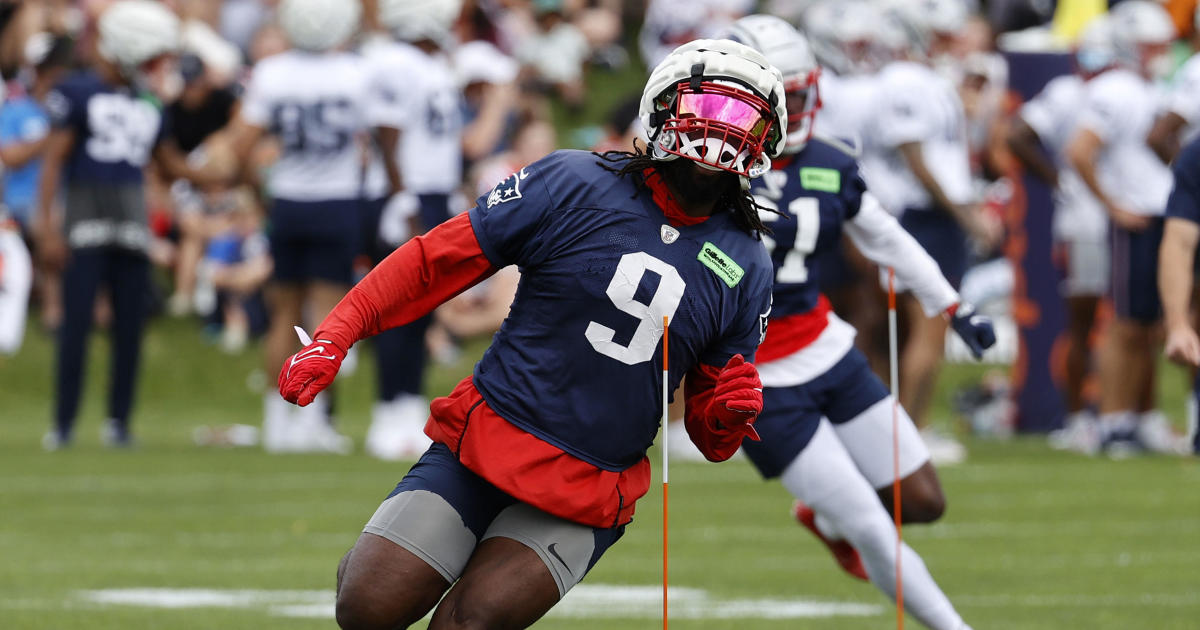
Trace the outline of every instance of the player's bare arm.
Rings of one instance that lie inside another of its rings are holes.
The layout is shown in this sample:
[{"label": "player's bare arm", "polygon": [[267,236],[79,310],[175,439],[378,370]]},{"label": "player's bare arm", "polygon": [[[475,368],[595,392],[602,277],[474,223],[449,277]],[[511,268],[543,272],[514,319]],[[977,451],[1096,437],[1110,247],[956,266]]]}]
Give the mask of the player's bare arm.
[{"label": "player's bare arm", "polygon": [[1193,282],[1193,262],[1200,237],[1200,224],[1170,216],[1166,221],[1164,235],[1159,254],[1158,284],[1162,300],[1167,337],[1164,352],[1168,358],[1182,364],[1200,367],[1200,339],[1190,323],[1189,306]]}]

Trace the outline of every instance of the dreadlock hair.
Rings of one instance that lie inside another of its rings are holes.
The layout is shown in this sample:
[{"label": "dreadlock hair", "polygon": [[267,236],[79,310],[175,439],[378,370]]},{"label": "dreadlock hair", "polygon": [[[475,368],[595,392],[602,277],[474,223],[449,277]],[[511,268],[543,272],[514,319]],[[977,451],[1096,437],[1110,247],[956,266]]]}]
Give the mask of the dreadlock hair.
[{"label": "dreadlock hair", "polygon": [[[646,168],[660,169],[665,165],[663,161],[653,159],[634,138],[632,151],[609,150],[603,153],[592,153],[599,158],[598,164],[606,170],[622,177],[633,174],[638,193],[649,190],[641,174]],[[755,202],[753,196],[739,186],[733,186],[721,194],[716,203],[716,208],[727,208],[732,214],[734,223],[742,230],[760,241],[762,235],[771,235],[772,231],[762,221],[759,215],[760,206]]]}]

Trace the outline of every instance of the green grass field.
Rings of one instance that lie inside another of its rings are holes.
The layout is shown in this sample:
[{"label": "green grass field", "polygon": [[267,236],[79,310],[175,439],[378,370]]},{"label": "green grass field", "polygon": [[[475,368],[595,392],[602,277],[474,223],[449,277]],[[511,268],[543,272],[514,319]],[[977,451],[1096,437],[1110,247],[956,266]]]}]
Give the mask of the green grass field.
[{"label": "green grass field", "polygon": [[[334,567],[378,502],[407,469],[406,465],[379,462],[363,456],[268,456],[256,449],[196,448],[190,438],[194,426],[258,422],[263,378],[255,350],[232,358],[203,343],[195,322],[157,320],[148,335],[135,428],[140,445],[131,451],[111,451],[99,445],[108,344],[95,338],[77,445],[66,451],[45,454],[38,445],[51,413],[51,345],[42,333],[31,332],[19,356],[0,360],[0,629],[329,628]],[[906,535],[970,623],[981,629],[1195,629],[1200,619],[1200,460],[1147,457],[1114,461],[1053,453],[1034,438],[1005,443],[972,441],[969,463],[942,471],[951,509],[937,526],[907,528]],[[804,628],[875,629],[893,627],[894,611],[874,588],[841,575],[822,545],[788,519],[789,498],[779,486],[761,482],[744,460],[719,465],[680,463],[672,468],[672,584],[681,588],[674,628]],[[658,627],[660,497],[657,480],[624,539],[607,554],[578,591],[579,599],[535,627],[578,630]],[[361,442],[374,381],[367,360],[340,391],[342,427]],[[430,392],[443,392],[470,367],[466,358],[458,365],[434,370]],[[978,375],[977,369],[952,368],[943,381],[942,394]],[[170,589],[198,591],[98,591],[98,589]],[[796,617],[833,611],[854,615]],[[601,586],[645,587],[619,591]]]}]

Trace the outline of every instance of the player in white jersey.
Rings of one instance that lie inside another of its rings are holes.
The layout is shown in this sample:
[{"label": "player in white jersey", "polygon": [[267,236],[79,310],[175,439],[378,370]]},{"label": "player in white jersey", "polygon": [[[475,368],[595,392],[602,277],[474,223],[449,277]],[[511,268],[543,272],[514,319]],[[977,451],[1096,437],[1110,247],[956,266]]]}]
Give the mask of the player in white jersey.
[{"label": "player in white jersey", "polygon": [[1158,251],[1163,229],[1163,214],[1172,183],[1171,173],[1145,142],[1162,100],[1154,81],[1161,77],[1168,48],[1176,33],[1169,17],[1159,4],[1142,0],[1129,0],[1110,12],[1119,65],[1088,82],[1077,128],[1067,148],[1068,159],[1111,219],[1112,259],[1111,295],[1117,316],[1108,330],[1100,367],[1100,436],[1113,455],[1141,447],[1157,450],[1170,439],[1162,416],[1154,411],[1155,335],[1162,312],[1155,284]]},{"label": "player in white jersey", "polygon": [[[898,0],[887,5],[883,15],[894,28],[906,34],[905,46],[897,51],[898,58],[880,72],[875,114],[864,138],[864,169],[870,186],[885,208],[894,214],[938,264],[944,276],[957,288],[967,268],[969,239],[991,244],[997,228],[985,221],[973,197],[964,110],[955,86],[932,69],[929,60],[937,57],[946,40],[934,36],[933,27],[951,28],[931,20],[931,15],[957,14],[954,10],[941,11],[937,5],[961,0],[929,0],[921,2]],[[947,323],[939,318],[925,318],[917,301],[900,285],[896,290],[905,291],[900,304],[911,324],[900,357],[900,400],[919,426],[925,426],[942,357]],[[936,463],[954,463],[965,458],[965,449],[952,439],[928,431],[924,433]]]},{"label": "player in white jersey", "polygon": [[813,45],[813,51],[821,65],[822,70],[819,79],[819,93],[823,111],[816,121],[815,134],[842,139],[857,147],[862,147],[862,135],[872,115],[881,57],[882,17],[873,4],[863,1],[824,0],[810,7],[804,14],[804,31]]},{"label": "player in white jersey", "polygon": [[[262,60],[253,71],[235,127],[235,154],[244,157],[264,134],[276,137],[282,154],[269,172],[266,187],[271,196],[269,240],[275,267],[267,291],[271,321],[265,345],[266,365],[276,366],[292,351],[296,341],[293,324],[320,321],[351,286],[353,258],[358,254],[362,142],[371,128],[368,107],[368,77],[358,56],[339,50],[357,30],[361,11],[358,0],[284,0],[278,8],[279,21],[293,48]],[[328,403],[318,405],[314,411],[303,410],[295,421],[288,418],[294,408],[272,391],[265,401],[263,444],[270,451],[317,450],[347,452],[351,444],[328,425]]]},{"label": "player in white jersey", "polygon": [[1148,137],[1148,142],[1157,155],[1166,163],[1170,163],[1179,151],[1182,145],[1195,138],[1200,130],[1200,7],[1197,7],[1193,20],[1196,29],[1192,36],[1192,46],[1195,51],[1175,73],[1170,92],[1164,105],[1164,110],[1159,115]]},{"label": "player in white jersey", "polygon": [[[362,49],[369,64],[374,115],[393,136],[384,133],[383,151],[394,151],[404,191],[390,203],[374,194],[369,176],[365,236],[372,262],[378,263],[405,240],[449,220],[449,199],[462,180],[462,95],[446,49],[453,38],[450,30],[462,7],[461,0],[379,0],[379,21],[391,36],[376,38]],[[367,452],[384,460],[419,456],[431,443],[423,430],[430,409],[423,395],[423,374],[427,359],[425,336],[432,317],[426,316],[412,323],[386,331],[374,338],[378,363],[379,391],[366,441]],[[381,229],[381,220],[390,226],[405,225],[406,231]],[[407,221],[396,215],[413,214]]]},{"label": "player in white jersey", "polygon": [[[1116,64],[1116,52],[1113,48],[1111,26],[1106,18],[1097,18],[1087,25],[1074,54],[1076,73],[1053,78],[1039,94],[1022,107],[1009,132],[1008,143],[1014,154],[1032,174],[1047,184],[1053,192],[1054,212],[1052,223],[1056,259],[1063,267],[1064,278],[1060,290],[1066,302],[1068,319],[1068,348],[1066,354],[1065,402],[1068,412],[1065,429],[1051,435],[1053,446],[1092,452],[1098,445],[1093,418],[1084,398],[1084,383],[1092,362],[1090,341],[1098,303],[1107,290],[1109,277],[1108,215],[1066,159],[1065,149],[1076,129],[1080,104],[1084,102],[1087,82]],[[1045,146],[1050,158],[1040,148]]]},{"label": "player in white jersey", "polygon": [[[854,348],[855,330],[831,312],[818,287],[833,260],[826,258],[846,234],[870,261],[897,269],[932,317],[945,313],[973,352],[980,353],[995,340],[990,321],[974,315],[938,271],[937,265],[865,188],[853,153],[842,143],[810,134],[821,113],[812,87],[819,70],[803,36],[774,16],[754,15],[736,21],[728,37],[757,48],[783,73],[789,125],[784,152],[751,190],[773,232],[766,242],[776,269],[771,319],[755,360],[763,383],[764,408],[755,427],[761,427],[762,444],[743,442],[742,450],[765,478],[777,478],[798,501],[795,517],[829,546],[844,569],[890,595],[896,592],[897,558],[894,522],[890,514],[892,485],[899,474],[905,522],[931,522],[941,516],[945,504],[937,474],[911,420],[869,368],[863,354]],[[967,626],[913,549],[902,547],[904,605],[908,612],[933,630],[961,630]],[[898,422],[898,461],[893,469],[893,412]],[[815,180],[818,172],[828,177],[823,185]]]}]

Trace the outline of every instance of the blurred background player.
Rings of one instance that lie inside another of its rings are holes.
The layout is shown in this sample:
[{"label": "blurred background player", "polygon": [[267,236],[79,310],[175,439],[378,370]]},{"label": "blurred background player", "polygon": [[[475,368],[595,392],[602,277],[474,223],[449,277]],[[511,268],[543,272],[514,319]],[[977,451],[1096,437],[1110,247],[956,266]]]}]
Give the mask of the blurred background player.
[{"label": "blurred background player", "polygon": [[[954,85],[935,71],[931,64],[947,52],[955,32],[965,23],[966,11],[961,0],[898,0],[887,3],[884,17],[892,29],[905,35],[902,45],[893,51],[896,59],[885,66],[879,76],[877,105],[869,131],[864,136],[864,166],[872,191],[887,210],[899,216],[901,224],[936,261],[943,275],[957,289],[967,269],[971,240],[991,245],[998,237],[998,227],[985,219],[973,197],[966,131],[962,102]],[[943,359],[947,319],[926,317],[920,303],[903,283],[897,284],[901,314],[909,328],[902,341],[900,365],[900,400],[920,428],[935,464],[961,463],[967,453],[961,443],[926,426],[936,380]]]},{"label": "blurred background player", "polygon": [[1100,363],[1099,440],[1111,454],[1122,455],[1141,448],[1159,451],[1172,450],[1170,430],[1156,406],[1154,387],[1156,369],[1155,352],[1161,308],[1156,286],[1147,279],[1155,277],[1165,209],[1172,182],[1170,171],[1151,150],[1146,140],[1161,104],[1155,82],[1169,70],[1168,50],[1176,30],[1161,5],[1140,0],[1131,0],[1118,5],[1110,14],[1118,65],[1087,82],[1083,104],[1077,112],[1078,124],[1066,148],[1068,160],[1111,219],[1111,294],[1116,314],[1107,331]]},{"label": "blurred background player", "polygon": [[[772,258],[775,274],[770,322],[756,361],[764,387],[764,409],[756,425],[764,441],[744,441],[743,450],[765,478],[778,478],[797,500],[796,517],[830,547],[844,568],[894,597],[896,590],[895,524],[891,516],[894,400],[854,343],[855,330],[833,313],[828,300],[820,293],[821,275],[842,261],[836,256],[843,229],[862,253],[882,267],[893,267],[915,293],[929,316],[946,316],[977,357],[996,340],[989,320],[974,315],[940,274],[935,263],[867,190],[852,150],[840,141],[811,136],[820,105],[817,95],[818,66],[803,36],[787,23],[773,16],[755,15],[737,20],[729,31],[730,38],[760,50],[783,74],[789,121],[784,153],[751,187],[762,218],[773,234],[763,239]],[[933,522],[946,508],[937,474],[919,434],[904,410],[900,408],[900,465],[904,522]],[[958,630],[967,626],[911,548],[904,547],[905,609],[934,630]]]},{"label": "blurred background player", "polygon": [[[433,610],[432,627],[451,627],[464,618],[481,627],[526,628],[552,608],[621,536],[650,480],[647,450],[659,430],[662,387],[673,390],[687,373],[688,431],[712,461],[725,460],[735,452],[763,406],[756,370],[748,362],[762,337],[770,305],[771,265],[757,237],[764,228],[747,190],[749,177],[761,174],[783,147],[785,109],[779,72],[754,50],[730,41],[698,40],[678,48],[650,75],[639,115],[651,139],[650,153],[561,151],[528,165],[479,198],[475,207],[401,247],[356,286],[321,325],[313,342],[282,365],[278,384],[284,397],[303,406],[332,381],[349,346],[368,335],[422,316],[434,306],[511,263],[523,270],[510,316],[475,369],[448,397],[434,401],[427,431],[435,442],[377,511],[338,570],[337,619],[342,628],[407,627]],[[664,384],[657,362],[666,316],[671,320],[672,370]]]},{"label": "blurred background player", "polygon": [[[462,95],[445,49],[452,41],[451,27],[461,11],[461,0],[378,0],[379,22],[394,39],[376,39],[363,49],[371,65],[375,117],[385,139],[381,150],[390,151],[404,188],[389,199],[368,193],[368,199],[375,197],[381,201],[368,201],[367,248],[375,265],[406,240],[450,219],[450,197],[462,180]],[[386,460],[420,456],[431,444],[423,429],[430,408],[424,394],[424,373],[427,362],[426,335],[432,316],[423,317],[408,325],[385,331],[374,338],[378,367],[379,395],[365,442],[368,453]],[[398,229],[380,230],[381,220]]]},{"label": "blurred background player", "polygon": [[[353,261],[358,252],[363,141],[369,131],[368,75],[360,59],[339,49],[358,30],[361,10],[358,0],[285,0],[279,5],[278,20],[293,48],[261,60],[253,71],[233,132],[234,155],[245,158],[264,134],[277,137],[281,152],[265,183],[271,197],[269,238],[274,266],[267,292],[270,323],[265,344],[265,362],[273,371],[295,345],[294,324],[320,321],[351,286]],[[353,445],[331,427],[329,402],[325,396],[299,414],[274,392],[268,392],[264,401],[263,446],[270,451],[311,451],[348,452]]]},{"label": "blurred background player", "polygon": [[[1190,306],[1194,288],[1194,268],[1200,233],[1200,140],[1192,140],[1176,157],[1172,169],[1175,183],[1167,204],[1164,234],[1159,257],[1158,281],[1167,333],[1164,353],[1168,358],[1195,371],[1200,367],[1200,340],[1190,318]],[[1196,372],[1188,418],[1192,452],[1200,456],[1200,422],[1196,419],[1200,405],[1200,372]]]},{"label": "blurred background player", "polygon": [[1183,65],[1175,70],[1170,90],[1165,99],[1163,111],[1159,113],[1147,139],[1151,147],[1164,163],[1170,164],[1180,149],[1181,144],[1195,138],[1200,124],[1200,51],[1200,19],[1200,5],[1193,15],[1193,24],[1190,45],[1192,53]]},{"label": "blurred background player", "polygon": [[1110,22],[1106,17],[1097,17],[1086,27],[1074,52],[1075,73],[1058,76],[1050,81],[1037,96],[1024,105],[1010,127],[1008,142],[1015,157],[1054,192],[1054,214],[1052,228],[1058,260],[1064,276],[1060,289],[1066,303],[1068,348],[1066,352],[1064,394],[1068,415],[1064,429],[1051,435],[1052,446],[1093,454],[1099,449],[1099,437],[1094,416],[1085,397],[1085,382],[1092,369],[1091,339],[1100,299],[1107,292],[1110,269],[1107,214],[1067,160],[1066,149],[1077,128],[1080,105],[1084,102],[1087,82],[1112,68],[1118,62]]},{"label": "blurred background player", "polygon": [[812,4],[803,15],[803,30],[822,69],[819,79],[819,91],[823,112],[815,124],[816,133],[841,140],[858,149],[862,148],[862,138],[872,115],[875,93],[878,87],[878,74],[886,48],[879,39],[886,37],[883,16],[874,4],[865,0],[822,0]]},{"label": "blurred background player", "polygon": [[[53,129],[46,143],[38,194],[39,253],[49,266],[63,269],[63,320],[58,342],[55,425],[43,442],[49,450],[69,444],[79,403],[87,341],[99,288],[105,285],[112,307],[113,361],[105,439],[110,445],[127,446],[132,442],[129,427],[149,286],[149,263],[146,257],[150,239],[143,187],[143,169],[152,157],[164,173],[211,183],[217,179],[192,171],[176,144],[164,138],[168,122],[163,116],[161,99],[171,98],[179,83],[171,59],[178,45],[178,18],[161,4],[148,0],[121,0],[106,8],[98,20],[98,38],[90,69],[66,77],[45,99]],[[53,218],[53,206],[61,186],[63,190],[65,214],[61,232]]]}]

